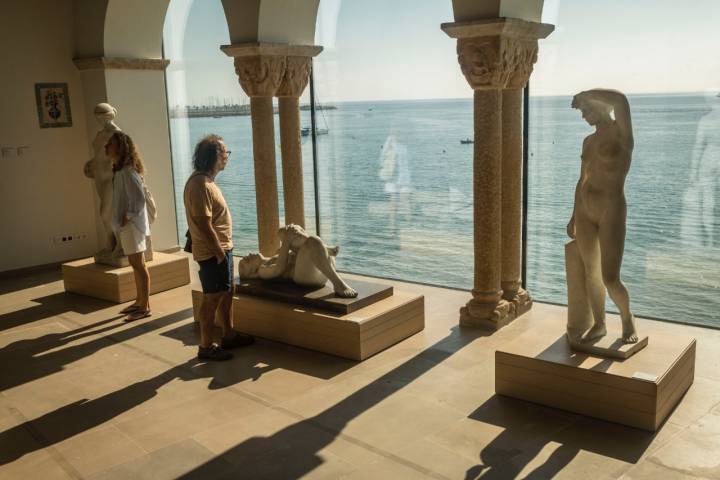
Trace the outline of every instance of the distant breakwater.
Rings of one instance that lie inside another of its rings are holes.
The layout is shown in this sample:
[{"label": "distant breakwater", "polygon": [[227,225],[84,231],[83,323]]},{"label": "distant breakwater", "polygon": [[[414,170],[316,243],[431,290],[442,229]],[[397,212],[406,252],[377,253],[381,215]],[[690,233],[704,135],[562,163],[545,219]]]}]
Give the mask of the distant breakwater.
[{"label": "distant breakwater", "polygon": [[[191,106],[183,108],[176,108],[170,109],[169,113],[171,118],[196,118],[209,117],[216,118],[236,116],[249,116],[251,113],[249,104],[244,105],[205,106]],[[324,105],[320,106],[316,106],[316,110],[336,110],[338,106],[330,105]],[[308,111],[311,109],[310,105],[300,105],[300,111]],[[278,108],[275,106],[273,110],[276,115],[278,112]]]}]

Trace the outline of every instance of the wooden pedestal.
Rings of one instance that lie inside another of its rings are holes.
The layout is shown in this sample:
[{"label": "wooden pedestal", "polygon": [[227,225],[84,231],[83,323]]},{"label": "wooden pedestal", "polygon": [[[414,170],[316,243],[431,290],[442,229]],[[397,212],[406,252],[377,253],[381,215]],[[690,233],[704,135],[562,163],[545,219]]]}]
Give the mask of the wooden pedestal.
[{"label": "wooden pedestal", "polygon": [[641,321],[638,328],[649,337],[648,345],[631,357],[624,360],[601,357],[570,351],[562,323],[558,322],[558,330],[549,332],[537,326],[496,352],[495,379],[497,393],[651,431],[656,431],[693,382],[696,339],[665,335],[660,332],[647,331]]},{"label": "wooden pedestal", "polygon": [[238,295],[233,298],[233,328],[239,331],[285,343],[356,360],[363,360],[424,329],[424,297],[396,291],[392,296],[345,315],[254,297]]},{"label": "wooden pedestal", "polygon": [[[95,263],[92,257],[62,264],[62,270],[64,285],[66,291],[85,295],[118,303],[122,303],[135,299],[136,291],[134,276],[131,266],[119,268]],[[153,294],[188,284],[190,280],[189,273],[189,262],[187,257],[158,252],[154,252],[154,259],[147,263],[150,276],[150,293]]]}]

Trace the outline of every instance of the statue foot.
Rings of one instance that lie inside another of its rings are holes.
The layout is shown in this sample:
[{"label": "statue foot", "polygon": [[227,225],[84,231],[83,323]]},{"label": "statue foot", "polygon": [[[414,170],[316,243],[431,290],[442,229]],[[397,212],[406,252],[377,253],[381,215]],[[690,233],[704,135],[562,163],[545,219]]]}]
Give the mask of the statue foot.
[{"label": "statue foot", "polygon": [[358,293],[352,288],[346,285],[344,285],[339,288],[335,288],[335,293],[338,297],[345,298],[354,298],[358,296]]},{"label": "statue foot", "polygon": [[598,339],[604,337],[607,333],[606,327],[604,323],[596,323],[582,338],[582,343],[588,343]]},{"label": "statue foot", "polygon": [[623,319],[622,322],[622,339],[624,343],[635,343],[638,341],[638,337],[636,329],[633,315],[631,315],[627,320]]}]

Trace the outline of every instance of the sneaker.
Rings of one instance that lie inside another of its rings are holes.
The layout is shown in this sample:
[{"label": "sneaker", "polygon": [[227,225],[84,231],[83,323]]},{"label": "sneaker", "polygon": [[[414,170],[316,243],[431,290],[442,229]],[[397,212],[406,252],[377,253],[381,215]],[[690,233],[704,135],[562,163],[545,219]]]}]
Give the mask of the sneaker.
[{"label": "sneaker", "polygon": [[234,337],[230,338],[222,338],[221,340],[220,347],[223,349],[231,349],[250,345],[254,343],[254,339],[251,335],[235,332]]},{"label": "sneaker", "polygon": [[209,347],[199,347],[197,356],[199,360],[218,361],[224,361],[229,360],[233,358],[233,354],[223,349],[219,345],[214,344]]}]

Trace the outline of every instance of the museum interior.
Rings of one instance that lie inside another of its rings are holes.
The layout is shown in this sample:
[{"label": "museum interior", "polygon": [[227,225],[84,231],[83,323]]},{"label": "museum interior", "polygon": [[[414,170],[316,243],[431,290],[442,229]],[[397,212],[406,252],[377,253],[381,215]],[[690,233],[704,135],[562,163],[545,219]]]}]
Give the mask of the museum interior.
[{"label": "museum interior", "polygon": [[[715,206],[720,190],[720,5],[717,1],[447,0],[4,0],[0,6],[0,220],[0,478],[15,479],[579,479],[720,479],[720,207]],[[187,192],[197,174],[221,197],[228,223],[217,220],[215,206],[199,218]],[[211,133],[223,137],[206,173],[200,167],[198,142]],[[255,338],[218,362],[204,343],[208,336],[229,349],[229,338]],[[131,186],[141,188],[139,214],[124,210]],[[207,271],[224,264],[225,286],[212,290]],[[206,238],[232,255],[199,253]],[[122,157],[122,138],[131,139],[139,155]],[[145,169],[121,163],[139,156]]]}]

